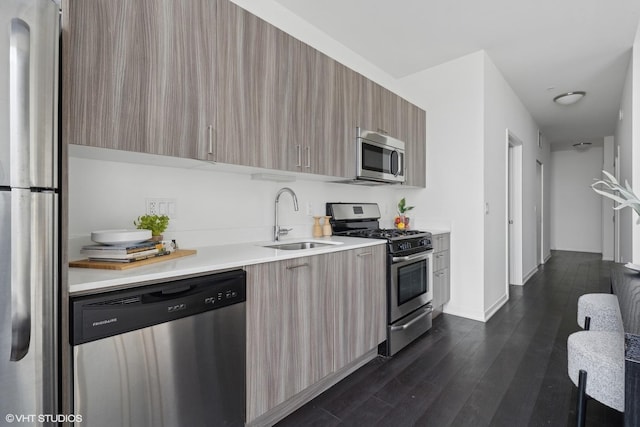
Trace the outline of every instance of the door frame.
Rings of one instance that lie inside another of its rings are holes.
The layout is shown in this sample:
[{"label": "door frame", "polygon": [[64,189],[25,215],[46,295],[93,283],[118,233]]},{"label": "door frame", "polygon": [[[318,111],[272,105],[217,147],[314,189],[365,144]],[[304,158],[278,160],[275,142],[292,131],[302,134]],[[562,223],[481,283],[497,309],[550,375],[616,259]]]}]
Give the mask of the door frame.
[{"label": "door frame", "polygon": [[[614,210],[614,262],[619,263],[621,262],[620,237],[620,210]],[[619,165],[620,159],[620,146],[616,144],[614,154],[614,175],[616,179],[619,183],[620,177],[620,169]],[[615,207],[618,203],[613,203]]]},{"label": "door frame", "polygon": [[507,128],[506,132],[505,155],[506,162],[505,167],[505,213],[505,247],[506,251],[505,270],[505,286],[509,295],[508,290],[510,284],[523,286],[522,259],[522,194],[523,182],[522,173],[523,143],[516,135]]},{"label": "door frame", "polygon": [[537,249],[537,266],[541,265],[545,263],[544,242],[544,219],[545,221],[544,212],[544,164],[540,161],[536,159],[536,178],[537,183],[536,194],[537,199],[536,202],[536,237],[538,246]]}]

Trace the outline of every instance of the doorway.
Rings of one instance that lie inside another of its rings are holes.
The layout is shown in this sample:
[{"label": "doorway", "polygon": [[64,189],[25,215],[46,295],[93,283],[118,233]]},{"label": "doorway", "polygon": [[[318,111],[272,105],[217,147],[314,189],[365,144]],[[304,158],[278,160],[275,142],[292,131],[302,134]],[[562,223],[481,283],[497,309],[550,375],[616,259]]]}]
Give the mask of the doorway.
[{"label": "doorway", "polygon": [[505,269],[507,296],[508,294],[508,285],[523,285],[522,264],[522,141],[508,129],[506,131],[506,159],[507,163],[506,168],[506,210],[507,214],[506,223],[506,249],[507,257]]},{"label": "doorway", "polygon": [[537,266],[544,264],[545,260],[544,251],[544,232],[543,234],[544,226],[544,166],[540,161],[536,160],[536,181],[537,185],[536,192],[536,204],[535,208],[536,212],[536,248]]}]

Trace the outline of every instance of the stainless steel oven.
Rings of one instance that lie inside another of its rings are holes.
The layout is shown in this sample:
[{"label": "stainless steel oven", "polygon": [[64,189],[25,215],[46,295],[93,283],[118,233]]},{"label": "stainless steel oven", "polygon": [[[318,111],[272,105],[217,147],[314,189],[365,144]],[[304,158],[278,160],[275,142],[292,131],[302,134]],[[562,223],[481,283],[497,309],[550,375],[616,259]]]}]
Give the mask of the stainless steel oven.
[{"label": "stainless steel oven", "polygon": [[357,132],[356,139],[357,143],[356,147],[357,169],[356,176],[357,180],[374,181],[385,183],[405,183],[405,177],[404,168],[405,162],[405,144],[401,141],[386,135],[357,128]]},{"label": "stainless steel oven", "polygon": [[432,301],[432,256],[433,251],[421,252],[413,255],[396,257],[391,255],[390,281],[391,282],[389,307],[391,320],[394,322],[406,316],[417,309]]},{"label": "stainless steel oven", "polygon": [[431,328],[432,324],[432,257],[433,249],[406,256],[396,256],[390,255],[390,271],[388,299],[389,320],[387,340],[381,350],[383,354],[391,356],[399,351]]}]

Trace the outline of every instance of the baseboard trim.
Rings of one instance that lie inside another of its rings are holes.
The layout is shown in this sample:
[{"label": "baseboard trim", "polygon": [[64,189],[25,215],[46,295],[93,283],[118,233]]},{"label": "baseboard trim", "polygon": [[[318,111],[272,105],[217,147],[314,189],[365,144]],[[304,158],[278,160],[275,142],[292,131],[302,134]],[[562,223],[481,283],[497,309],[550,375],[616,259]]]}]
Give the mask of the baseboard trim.
[{"label": "baseboard trim", "polygon": [[523,278],[523,285],[525,285],[530,278],[538,272],[538,267],[536,266]]},{"label": "baseboard trim", "polygon": [[489,320],[504,304],[508,302],[509,297],[505,294],[499,298],[489,309],[485,311],[485,322]]},{"label": "baseboard trim", "polygon": [[453,306],[449,303],[443,307],[443,313],[449,314],[465,318],[482,322],[485,322],[484,312],[471,312],[462,308],[458,308]]}]

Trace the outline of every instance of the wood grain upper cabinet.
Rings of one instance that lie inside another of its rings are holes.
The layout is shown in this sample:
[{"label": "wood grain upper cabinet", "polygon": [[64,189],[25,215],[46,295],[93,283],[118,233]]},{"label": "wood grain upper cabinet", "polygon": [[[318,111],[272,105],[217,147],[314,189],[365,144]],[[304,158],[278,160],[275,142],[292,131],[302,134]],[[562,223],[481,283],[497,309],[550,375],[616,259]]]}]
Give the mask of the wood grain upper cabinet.
[{"label": "wood grain upper cabinet", "polygon": [[374,348],[386,338],[386,286],[385,282],[386,250],[385,245],[380,245],[331,254],[334,259],[332,263],[338,274],[338,281],[336,285],[336,324],[334,341],[335,345],[334,369],[338,370]]},{"label": "wood grain upper cabinet", "polygon": [[329,374],[333,367],[334,289],[333,272],[327,256],[314,256],[250,266],[246,268],[247,274],[247,421],[250,421],[288,399]]},{"label": "wood grain upper cabinet", "polygon": [[357,88],[358,94],[357,115],[358,113],[357,125],[363,129],[385,134],[399,139],[400,127],[400,106],[402,98],[363,76],[359,75]]},{"label": "wood grain upper cabinet", "polygon": [[299,55],[294,58],[294,73],[292,82],[293,108],[291,114],[294,119],[289,130],[294,137],[289,144],[288,150],[291,157],[288,164],[288,170],[339,177],[353,176],[355,169],[353,159],[347,156],[350,146],[355,149],[354,141],[355,133],[353,107],[356,101],[355,93],[348,88],[355,83],[355,74],[337,62],[308,45],[300,43]]},{"label": "wood grain upper cabinet", "polygon": [[342,85],[346,84],[340,64],[325,55],[230,2],[225,1],[219,5],[217,34],[219,62],[218,83],[220,105],[217,116],[217,161],[272,169],[337,176],[346,176],[350,163],[341,155],[350,108],[355,99],[345,96]]},{"label": "wood grain upper cabinet", "polygon": [[206,159],[214,136],[216,96],[215,78],[216,48],[216,9],[218,2],[209,0],[110,0],[70,1],[63,2],[63,132],[69,143],[173,156]]},{"label": "wood grain upper cabinet", "polygon": [[405,154],[406,162],[405,169],[406,185],[418,187],[426,187],[426,115],[425,111],[403,99],[400,101],[400,112],[398,120],[400,124],[398,138],[405,142]]},{"label": "wood grain upper cabinet", "polygon": [[217,76],[220,107],[217,111],[217,135],[216,161],[227,163],[283,170],[287,168],[288,154],[282,148],[295,137],[289,133],[290,122],[294,121],[291,89],[294,70],[293,60],[299,47],[291,37],[261,19],[228,1],[221,1],[218,8],[217,40],[218,44],[218,71]]}]

